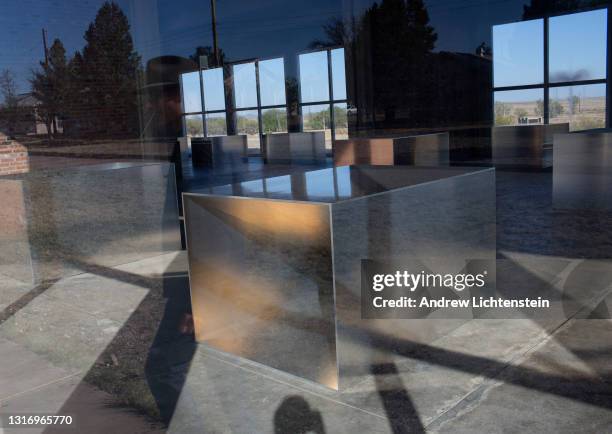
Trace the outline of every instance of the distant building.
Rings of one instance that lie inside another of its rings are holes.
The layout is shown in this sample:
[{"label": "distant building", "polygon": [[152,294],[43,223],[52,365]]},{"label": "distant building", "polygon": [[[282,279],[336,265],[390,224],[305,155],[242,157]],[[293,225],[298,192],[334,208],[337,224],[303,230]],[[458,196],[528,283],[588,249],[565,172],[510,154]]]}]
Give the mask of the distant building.
[{"label": "distant building", "polygon": [[[47,127],[39,113],[40,101],[33,96],[32,93],[24,93],[18,95],[16,100],[17,108],[10,110],[5,107],[0,107],[0,131],[9,136],[20,135],[44,135],[48,134]],[[61,133],[63,130],[61,119],[56,118],[57,132]]]}]

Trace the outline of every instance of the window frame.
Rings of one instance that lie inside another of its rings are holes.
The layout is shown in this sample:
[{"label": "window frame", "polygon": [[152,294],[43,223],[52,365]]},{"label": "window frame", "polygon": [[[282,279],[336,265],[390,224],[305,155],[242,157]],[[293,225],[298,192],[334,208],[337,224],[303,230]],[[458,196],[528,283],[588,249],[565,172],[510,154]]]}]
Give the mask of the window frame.
[{"label": "window frame", "polygon": [[[344,45],[333,46],[303,51],[297,53],[298,63],[298,104],[301,123],[300,128],[303,132],[304,120],[302,108],[306,106],[325,105],[329,106],[330,118],[332,147],[336,141],[336,127],[334,109],[334,105],[343,103],[346,104],[348,110],[348,87],[346,91],[346,98],[342,99],[335,99],[333,91],[333,81],[332,60],[331,51],[338,49],[345,49]],[[329,99],[309,102],[302,102],[301,83],[301,71],[299,57],[302,55],[321,52],[326,52]],[[346,54],[344,57],[346,72]]]},{"label": "window frame", "polygon": [[[560,87],[590,85],[595,84],[606,84],[606,90],[605,125],[608,129],[611,123],[610,102],[612,94],[610,90],[610,61],[612,34],[611,36],[610,25],[612,21],[610,15],[610,6],[598,7],[577,11],[555,14],[548,14],[538,20],[543,20],[543,49],[544,62],[543,79],[541,83],[536,84],[492,87],[492,106],[494,111],[494,96],[496,92],[503,91],[523,90],[532,89],[543,89],[543,124],[550,124],[550,89]],[[597,11],[600,10],[605,10],[607,23],[606,30],[606,77],[599,79],[593,79],[557,82],[550,82],[549,47],[549,20],[552,18],[571,15],[586,12]],[[491,29],[491,40],[493,40],[493,29]],[[492,83],[494,83],[494,77],[492,77]],[[493,125],[495,120],[493,116]]]}]

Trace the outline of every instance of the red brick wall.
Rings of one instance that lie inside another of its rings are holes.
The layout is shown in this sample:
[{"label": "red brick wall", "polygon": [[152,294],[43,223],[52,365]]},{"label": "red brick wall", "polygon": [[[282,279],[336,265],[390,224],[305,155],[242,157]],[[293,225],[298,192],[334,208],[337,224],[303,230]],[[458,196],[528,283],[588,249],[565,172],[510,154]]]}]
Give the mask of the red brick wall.
[{"label": "red brick wall", "polygon": [[19,143],[11,141],[6,142],[0,142],[0,176],[21,173],[29,172],[29,161],[27,149]]}]

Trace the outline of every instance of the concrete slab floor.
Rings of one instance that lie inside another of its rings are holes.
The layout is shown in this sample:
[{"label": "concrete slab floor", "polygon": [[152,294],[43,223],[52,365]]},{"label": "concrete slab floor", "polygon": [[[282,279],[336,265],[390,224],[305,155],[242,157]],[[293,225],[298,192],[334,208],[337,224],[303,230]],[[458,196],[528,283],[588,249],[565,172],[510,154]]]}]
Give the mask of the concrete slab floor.
[{"label": "concrete slab floor", "polygon": [[[549,173],[498,173],[498,242],[502,285],[509,291],[570,289],[592,301],[596,313],[571,311],[572,319],[484,319],[470,321],[428,344],[405,342],[405,350],[392,365],[375,367],[346,390],[335,392],[263,366],[194,344],[190,319],[189,294],[184,251],[110,268],[88,268],[89,272],[57,281],[0,321],[0,413],[41,413],[74,414],[83,432],[134,432],[163,431],[185,433],[417,432],[562,432],[612,433],[612,323],[607,310],[612,302],[612,269],[606,252],[608,227],[602,216],[561,214],[549,208]],[[31,288],[3,283],[0,301],[5,307],[24,297]]]}]

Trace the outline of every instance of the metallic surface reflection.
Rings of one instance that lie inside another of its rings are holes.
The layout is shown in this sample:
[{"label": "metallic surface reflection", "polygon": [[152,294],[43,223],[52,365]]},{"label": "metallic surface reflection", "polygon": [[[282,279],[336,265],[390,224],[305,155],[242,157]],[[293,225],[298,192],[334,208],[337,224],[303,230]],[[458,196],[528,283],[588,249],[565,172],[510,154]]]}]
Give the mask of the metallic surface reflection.
[{"label": "metallic surface reflection", "polygon": [[263,135],[262,152],[265,163],[274,164],[317,163],[324,162],[326,157],[325,142],[325,137],[323,132],[301,132],[297,133],[279,133],[267,134]]},{"label": "metallic surface reflection", "polygon": [[569,123],[562,124],[507,126],[492,127],[492,152],[493,164],[500,167],[507,166],[522,166],[538,168],[543,168],[550,167],[553,162],[553,138],[554,134],[569,133]]},{"label": "metallic surface reflection", "polygon": [[440,133],[391,138],[353,138],[346,140],[337,140],[333,146],[334,165],[340,166],[360,164],[383,165],[403,165],[432,166],[449,165],[449,133]]},{"label": "metallic surface reflection", "polygon": [[553,196],[553,207],[558,208],[571,208],[612,209],[612,132],[606,131],[587,132],[554,135]]},{"label": "metallic surface reflection", "polygon": [[232,135],[230,136],[217,136],[205,138],[191,138],[191,146],[192,158],[194,166],[203,167],[222,168],[227,169],[241,165],[246,162],[247,154],[247,135]]},{"label": "metallic surface reflection", "polygon": [[[368,371],[373,363],[393,361],[400,349],[375,342],[379,335],[430,342],[470,318],[446,319],[440,316],[425,320],[362,320],[360,310],[360,274],[362,258],[383,262],[415,261],[436,272],[460,272],[471,259],[495,260],[495,169],[394,167],[388,166],[349,166],[290,175],[277,181],[277,192],[263,197],[250,197],[252,190],[234,185],[222,188],[226,195],[190,193],[184,195],[192,300],[197,340],[213,347],[337,389],[351,385],[351,380]],[[336,192],[324,203],[310,201],[308,175],[317,179],[317,191]]]}]

